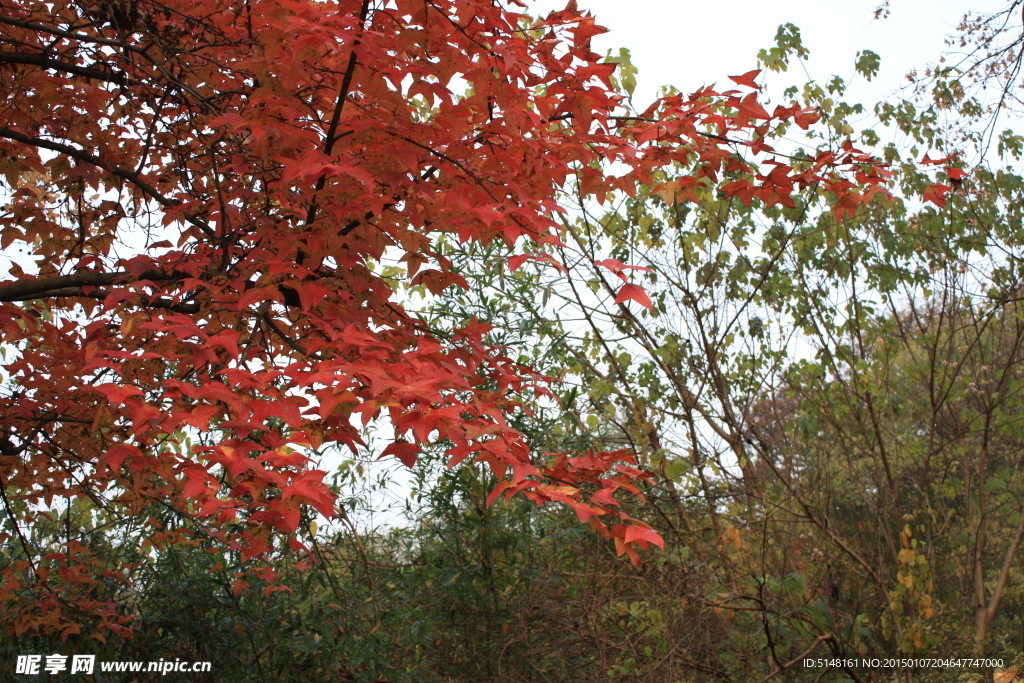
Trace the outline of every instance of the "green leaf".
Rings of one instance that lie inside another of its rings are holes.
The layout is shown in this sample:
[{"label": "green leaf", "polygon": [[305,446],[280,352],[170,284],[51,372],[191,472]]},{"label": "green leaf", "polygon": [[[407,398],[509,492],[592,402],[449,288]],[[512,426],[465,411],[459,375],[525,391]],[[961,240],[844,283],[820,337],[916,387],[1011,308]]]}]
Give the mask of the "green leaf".
[{"label": "green leaf", "polygon": [[864,50],[856,54],[855,70],[860,74],[869,82],[878,74],[880,67],[880,56],[872,51],[868,50]]},{"label": "green leaf", "polygon": [[666,458],[664,466],[664,474],[667,479],[675,479],[689,470],[689,465],[686,461],[678,459],[670,459]]}]

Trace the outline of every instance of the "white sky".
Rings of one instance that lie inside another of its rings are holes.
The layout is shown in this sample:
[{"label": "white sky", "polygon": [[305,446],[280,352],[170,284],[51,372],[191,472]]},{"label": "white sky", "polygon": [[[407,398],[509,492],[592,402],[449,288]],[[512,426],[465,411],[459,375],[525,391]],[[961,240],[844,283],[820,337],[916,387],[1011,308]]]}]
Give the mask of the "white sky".
[{"label": "white sky", "polygon": [[[806,64],[810,77],[822,82],[837,74],[851,81],[856,52],[867,49],[881,55],[881,70],[874,82],[852,91],[847,101],[860,101],[869,107],[906,83],[906,72],[936,61],[943,50],[945,36],[954,32],[965,11],[994,12],[1006,7],[1010,0],[891,0],[891,17],[875,21],[873,11],[882,0],[578,0],[579,9],[589,8],[599,24],[611,31],[594,39],[594,50],[603,54],[609,49],[629,48],[639,73],[634,102],[641,108],[656,97],[659,86],[669,84],[689,93],[706,84],[733,85],[726,78],[757,68],[756,55],[759,49],[772,47],[778,25],[792,23],[801,29],[804,45],[811,53]],[[767,94],[776,100],[787,85],[806,82],[808,76],[798,67],[792,77],[774,76],[768,83]],[[567,0],[538,0],[530,3],[527,12],[537,15],[564,8]]]}]

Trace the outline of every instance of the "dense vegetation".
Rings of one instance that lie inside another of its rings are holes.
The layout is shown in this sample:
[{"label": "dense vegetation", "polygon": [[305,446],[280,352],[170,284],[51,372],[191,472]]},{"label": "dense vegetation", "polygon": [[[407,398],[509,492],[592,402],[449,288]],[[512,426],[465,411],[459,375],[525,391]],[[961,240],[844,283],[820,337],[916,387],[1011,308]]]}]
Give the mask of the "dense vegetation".
[{"label": "dense vegetation", "polygon": [[[93,652],[104,660],[210,660],[214,671],[167,681],[567,681],[900,682],[1012,680],[1014,662],[1024,670],[1024,255],[1024,177],[1017,171],[1024,140],[1011,129],[1022,53],[1016,0],[999,15],[969,18],[959,30],[966,54],[931,68],[903,98],[873,108],[846,102],[842,79],[790,90],[784,97],[826,114],[819,126],[773,123],[794,171],[813,167],[820,151],[855,142],[886,160],[889,188],[854,202],[814,181],[775,201],[743,192],[750,168],[725,169],[715,182],[693,181],[703,160],[682,158],[652,172],[636,191],[597,198],[577,185],[561,196],[560,242],[537,245],[532,259],[512,261],[505,242],[439,237],[436,250],[471,287],[433,296],[385,254],[369,266],[399,290],[437,340],[472,318],[494,326],[486,339],[552,380],[557,396],[538,396],[507,419],[537,453],[631,451],[651,474],[639,496],[620,497],[623,511],[661,532],[667,547],[644,552],[638,566],[570,510],[492,494],[499,482],[492,471],[470,462],[448,469],[447,442],[422,447],[402,523],[367,529],[360,508],[393,482],[370,466],[372,447],[340,465],[332,485],[344,512],[329,525],[305,508],[295,536],[309,547],[257,557],[200,535],[152,551],[93,508],[80,540],[95,553],[136,568],[127,587],[111,576],[108,591],[131,595],[130,634],[5,632],[0,672],[22,652]],[[1001,656],[1008,671],[803,666],[805,657],[929,657]],[[784,26],[760,63],[776,72],[807,56],[795,26]],[[62,533],[63,517],[39,515],[29,530],[31,545]],[[170,533],[182,522],[174,509],[154,509],[147,523]],[[622,52],[614,87],[627,94],[632,86],[627,52]],[[877,55],[862,53],[856,71],[868,80],[878,71]],[[645,288],[624,298],[619,278]]]}]

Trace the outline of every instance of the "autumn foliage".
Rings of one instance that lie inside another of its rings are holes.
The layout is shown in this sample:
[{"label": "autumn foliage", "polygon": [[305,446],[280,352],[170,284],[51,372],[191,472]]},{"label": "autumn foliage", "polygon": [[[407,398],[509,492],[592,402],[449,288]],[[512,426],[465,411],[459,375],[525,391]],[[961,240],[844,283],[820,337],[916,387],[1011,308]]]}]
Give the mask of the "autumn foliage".
[{"label": "autumn foliage", "polygon": [[[74,633],[87,621],[118,630],[130,619],[97,588],[130,569],[94,555],[71,531],[41,548],[22,533],[36,519],[81,498],[138,526],[146,543],[215,542],[258,558],[289,539],[294,550],[305,510],[334,515],[334,499],[313,456],[326,447],[358,448],[362,427],[379,420],[393,427],[394,441],[381,452],[413,467],[420,449],[438,444],[455,463],[486,462],[502,482],[491,497],[521,492],[537,502],[563,502],[630,556],[661,538],[645,524],[617,511],[616,490],[639,492],[646,476],[627,452],[536,455],[506,420],[523,392],[547,393],[545,379],[487,342],[488,325],[464,320],[451,335],[432,332],[404,307],[373,265],[388,256],[406,264],[408,279],[435,294],[468,284],[438,249],[438,236],[507,244],[526,258],[544,260],[546,245],[557,243],[560,196],[570,187],[599,201],[651,181],[654,171],[679,165],[697,169],[655,190],[677,202],[694,200],[696,187],[715,187],[746,202],[791,206],[793,192],[814,186],[839,198],[836,214],[849,213],[880,190],[886,172],[852,146],[796,164],[774,153],[770,137],[780,123],[810,126],[819,115],[796,106],[766,111],[758,101],[754,72],[734,79],[741,89],[662,98],[639,116],[628,115],[610,80],[615,67],[590,50],[591,38],[604,30],[573,4],[538,21],[493,0],[370,1],[254,0],[114,0],[46,3],[14,0],[0,14],[0,165],[5,181],[0,243],[13,262],[0,289],[0,322],[5,353],[0,475],[8,521],[3,540],[19,553],[0,573],[0,596],[16,631]],[[623,279],[620,304],[651,306],[625,264],[610,259],[601,264]],[[182,525],[162,530],[148,515],[153,506],[174,510]]]}]

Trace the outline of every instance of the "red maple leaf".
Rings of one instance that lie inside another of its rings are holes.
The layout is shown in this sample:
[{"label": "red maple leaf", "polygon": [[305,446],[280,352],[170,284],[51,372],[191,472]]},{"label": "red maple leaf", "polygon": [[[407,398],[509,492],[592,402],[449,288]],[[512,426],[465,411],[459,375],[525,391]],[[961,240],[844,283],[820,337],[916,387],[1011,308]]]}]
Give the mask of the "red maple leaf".
[{"label": "red maple leaf", "polygon": [[627,283],[620,288],[615,299],[615,304],[621,304],[629,300],[635,301],[649,310],[653,310],[653,303],[645,290],[640,286],[635,284]]},{"label": "red maple leaf", "polygon": [[952,189],[951,186],[939,183],[933,183],[926,188],[923,194],[924,201],[933,203],[940,208],[944,208],[946,202],[945,195]]},{"label": "red maple leaf", "polygon": [[730,80],[740,85],[744,85],[757,90],[761,89],[754,80],[760,75],[761,70],[753,70],[738,76],[729,76]]},{"label": "red maple leaf", "polygon": [[404,465],[411,468],[415,465],[420,449],[416,444],[405,442],[394,442],[386,447],[381,453],[380,458],[383,458],[389,455],[393,455],[399,459]]}]

